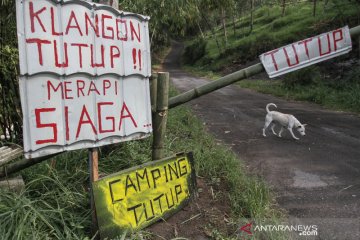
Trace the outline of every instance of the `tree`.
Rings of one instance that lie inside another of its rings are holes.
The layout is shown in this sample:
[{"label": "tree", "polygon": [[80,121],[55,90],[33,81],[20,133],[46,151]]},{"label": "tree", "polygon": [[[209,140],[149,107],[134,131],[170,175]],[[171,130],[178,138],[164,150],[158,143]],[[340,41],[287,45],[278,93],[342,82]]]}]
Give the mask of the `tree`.
[{"label": "tree", "polygon": [[201,18],[198,12],[197,4],[199,0],[139,0],[135,1],[129,0],[119,0],[119,8],[124,11],[128,11],[150,16],[151,17],[150,24],[150,31],[152,43],[152,49],[156,50],[160,47],[168,44],[170,36],[177,38],[185,35],[189,29],[199,29],[199,22]]},{"label": "tree", "polygon": [[250,10],[250,31],[251,33],[253,29],[254,17],[253,15],[254,11],[254,0],[250,0],[251,5]]},{"label": "tree", "polygon": [[[204,15],[207,13],[215,17],[215,19],[218,15],[222,27],[225,46],[226,48],[228,40],[227,42],[228,37],[226,23],[227,18],[227,14],[226,13],[232,11],[230,10],[234,9],[235,4],[235,0],[199,0],[199,4],[201,7],[200,9],[204,12],[206,12]],[[216,21],[214,25],[215,28],[216,24]],[[212,35],[216,38],[215,34]],[[215,32],[214,29],[211,31]]]},{"label": "tree", "polygon": [[214,2],[216,5],[216,1],[214,0],[197,0],[196,2],[196,6],[198,10],[198,12],[202,19],[204,23],[210,31],[216,43],[219,52],[221,52],[221,47],[215,31],[216,23],[217,22],[213,23],[207,15],[210,15],[210,18],[213,14],[211,13],[213,12],[215,7]]},{"label": "tree", "polygon": [[225,44],[225,48],[227,47],[228,41],[227,36],[226,21],[226,12],[224,6],[222,6],[221,9],[221,21],[224,34]]},{"label": "tree", "polygon": [[15,1],[7,0],[1,0],[0,5],[0,97],[0,128],[2,133],[5,137],[5,141],[14,141],[20,143],[22,134],[22,121],[18,81],[18,54],[17,47],[16,28]]},{"label": "tree", "polygon": [[282,17],[285,16],[286,0],[282,0]]}]

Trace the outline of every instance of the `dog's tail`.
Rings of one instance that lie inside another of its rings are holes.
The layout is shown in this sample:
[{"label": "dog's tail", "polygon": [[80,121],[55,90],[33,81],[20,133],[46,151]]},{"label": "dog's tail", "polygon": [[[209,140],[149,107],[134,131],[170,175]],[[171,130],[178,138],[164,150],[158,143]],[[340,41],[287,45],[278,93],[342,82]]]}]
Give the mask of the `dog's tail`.
[{"label": "dog's tail", "polygon": [[274,103],[270,103],[266,105],[266,110],[268,114],[270,112],[269,107],[270,106],[275,106],[277,109],[277,107]]}]

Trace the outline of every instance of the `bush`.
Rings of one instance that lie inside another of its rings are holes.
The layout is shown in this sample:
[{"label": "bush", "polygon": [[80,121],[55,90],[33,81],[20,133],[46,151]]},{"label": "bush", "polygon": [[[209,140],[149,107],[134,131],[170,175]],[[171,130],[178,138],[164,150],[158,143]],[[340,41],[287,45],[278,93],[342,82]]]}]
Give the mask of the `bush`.
[{"label": "bush", "polygon": [[188,64],[193,64],[198,60],[204,56],[206,52],[206,47],[207,43],[204,39],[200,38],[196,40],[191,44],[185,47],[185,50],[183,55],[184,59],[184,61]]},{"label": "bush", "polygon": [[2,106],[0,110],[0,132],[4,135],[5,139],[2,140],[21,143],[22,139],[22,122],[19,91],[17,65],[18,67],[18,50],[15,48],[8,45],[0,46],[0,95],[2,96],[0,99],[0,106]]},{"label": "bush", "polygon": [[[234,61],[239,62],[245,64],[249,61],[253,61],[253,60],[258,58],[259,55],[263,53],[271,50],[277,47],[278,41],[274,36],[267,32],[263,32],[263,33],[246,38],[240,40],[240,43],[236,47],[227,49],[222,53],[218,57],[217,62],[225,66],[223,59],[228,59],[230,61]],[[218,69],[223,69],[220,65]],[[214,70],[216,69],[211,69]]]},{"label": "bush", "polygon": [[254,44],[254,58],[259,56],[261,54],[274,49],[279,45],[278,43],[278,39],[272,34],[269,32],[262,32],[262,33],[255,37],[256,41],[255,39],[256,44]]},{"label": "bush", "polygon": [[246,20],[241,20],[240,24],[237,25],[237,29],[240,29],[250,27],[250,20],[248,19],[244,19]]},{"label": "bush", "polygon": [[283,83],[285,88],[289,89],[293,89],[297,86],[305,86],[307,85],[319,83],[321,80],[321,73],[319,67],[315,66],[312,66],[293,72],[286,75],[285,76]]},{"label": "bush", "polygon": [[348,88],[352,89],[355,85],[356,86],[360,85],[360,68],[358,68],[355,64],[354,69],[348,69],[344,71],[346,71],[341,79],[342,80],[336,79],[334,82],[333,80],[331,86],[336,89],[344,89]]}]

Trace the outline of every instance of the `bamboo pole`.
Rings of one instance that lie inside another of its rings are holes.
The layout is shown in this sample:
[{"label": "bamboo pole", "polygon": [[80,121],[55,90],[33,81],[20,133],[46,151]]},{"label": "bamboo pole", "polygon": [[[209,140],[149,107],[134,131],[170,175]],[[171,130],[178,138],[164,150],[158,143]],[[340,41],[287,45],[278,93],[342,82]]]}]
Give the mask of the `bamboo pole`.
[{"label": "bamboo pole", "polygon": [[354,27],[350,29],[350,34],[352,38],[356,38],[360,36],[360,25],[355,27]]},{"label": "bamboo pole", "polygon": [[195,88],[179,95],[171,98],[169,101],[169,107],[170,109],[182,104],[211,92],[229,85],[240,80],[245,79],[251,76],[255,75],[264,71],[264,66],[260,63],[259,63],[244,69],[238,71],[220,78],[220,79],[216,80]]},{"label": "bamboo pole", "polygon": [[157,77],[158,79],[157,73],[153,73],[150,80],[150,89],[151,107],[152,113],[154,113],[156,112],[157,92]]},{"label": "bamboo pole", "polygon": [[20,160],[0,167],[0,179],[6,176],[24,169],[36,164],[52,158],[62,153],[58,153],[34,159],[24,159],[26,158],[20,159]]},{"label": "bamboo pole", "polygon": [[168,109],[168,105],[169,97],[168,99],[169,89],[169,72],[158,72],[158,77],[157,96],[156,111],[153,115],[153,132],[154,130],[153,136],[152,159],[156,160],[160,159],[164,157],[164,143],[166,128]]}]

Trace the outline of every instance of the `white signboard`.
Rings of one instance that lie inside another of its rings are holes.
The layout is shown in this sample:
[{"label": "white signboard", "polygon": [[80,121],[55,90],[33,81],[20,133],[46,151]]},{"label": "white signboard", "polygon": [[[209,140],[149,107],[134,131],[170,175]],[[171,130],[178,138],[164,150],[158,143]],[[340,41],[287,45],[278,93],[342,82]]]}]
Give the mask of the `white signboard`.
[{"label": "white signboard", "polygon": [[149,18],[140,15],[118,11],[108,6],[81,1],[17,0],[17,22],[20,62],[20,85],[22,108],[24,119],[24,150],[26,158],[33,158],[68,150],[95,147],[149,136],[152,131],[151,112],[149,88],[149,78],[151,74],[150,49],[148,26]]},{"label": "white signboard", "polygon": [[268,52],[260,55],[260,59],[266,70],[270,78],[276,77],[319,62],[327,60],[334,57],[348,53],[352,48],[352,44],[349,29],[348,26],[326,33],[300,41],[291,44]]}]

